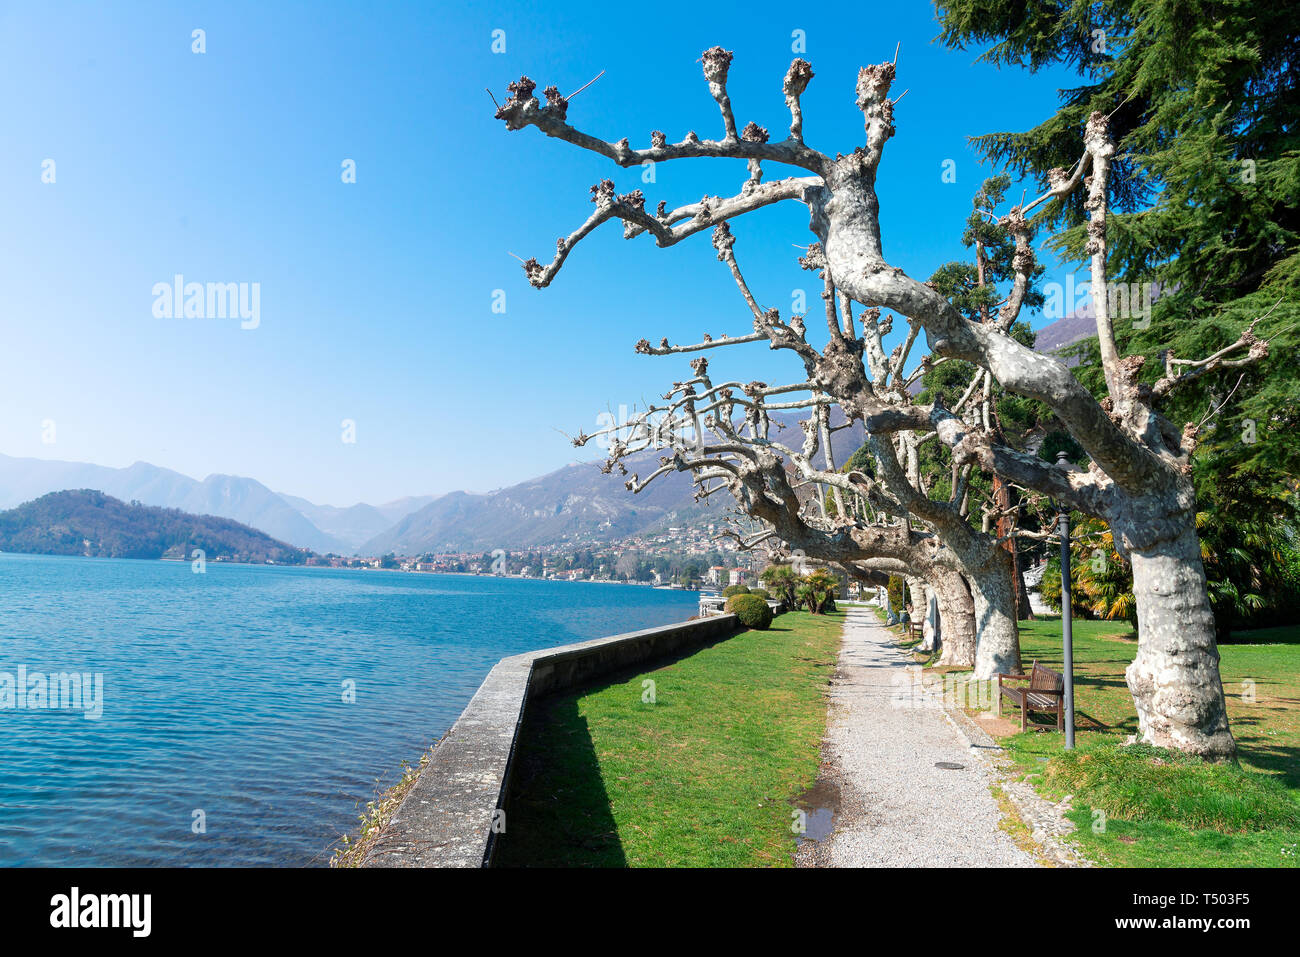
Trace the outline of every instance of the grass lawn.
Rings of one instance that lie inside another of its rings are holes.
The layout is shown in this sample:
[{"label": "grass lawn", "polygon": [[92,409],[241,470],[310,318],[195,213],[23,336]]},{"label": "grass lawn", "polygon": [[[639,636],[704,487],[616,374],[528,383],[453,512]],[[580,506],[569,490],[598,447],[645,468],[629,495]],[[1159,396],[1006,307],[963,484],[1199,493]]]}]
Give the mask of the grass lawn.
[{"label": "grass lawn", "polygon": [[[1019,733],[1019,711],[1008,707],[1003,716],[1015,718],[1015,725],[1000,724],[1001,742],[1023,773],[1043,793],[1056,799],[1072,793],[1077,841],[1084,854],[1098,863],[1119,866],[1297,866],[1300,854],[1300,627],[1238,633],[1234,643],[1220,646],[1221,668],[1231,725],[1239,747],[1239,766],[1208,765],[1149,748],[1123,749],[1116,747],[1137,732],[1137,719],[1123,673],[1138,648],[1133,633],[1125,623],[1076,621],[1074,626],[1077,750],[1073,755],[1063,753],[1063,736],[1053,730]],[[1062,666],[1060,619],[1021,623],[1021,648],[1026,670],[1034,659],[1058,672]]]},{"label": "grass lawn", "polygon": [[[507,828],[496,858],[498,866],[792,866],[794,846],[792,800],[816,780],[827,716],[826,695],[838,651],[844,616],[790,612],[776,618],[769,631],[747,631],[657,668],[615,678],[610,684],[544,698],[532,708],[523,728],[507,814]],[[654,682],[654,703],[647,702],[647,679]]]}]

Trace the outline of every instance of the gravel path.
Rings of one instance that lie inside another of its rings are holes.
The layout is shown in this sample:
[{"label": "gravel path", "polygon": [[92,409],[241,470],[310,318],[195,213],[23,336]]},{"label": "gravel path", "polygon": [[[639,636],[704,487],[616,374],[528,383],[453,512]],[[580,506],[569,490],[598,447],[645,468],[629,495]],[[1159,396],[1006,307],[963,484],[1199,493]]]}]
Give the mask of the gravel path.
[{"label": "gravel path", "polygon": [[[837,672],[831,693],[828,729],[823,748],[822,778],[839,787],[840,805],[834,816],[832,834],[819,842],[805,841],[795,858],[801,866],[981,866],[1004,867],[1036,866],[1037,862],[998,827],[1002,814],[989,788],[994,779],[987,764],[972,753],[933,697],[923,697],[906,668],[911,664],[869,608],[849,607]],[[945,770],[934,766],[941,761],[963,764],[964,770]]]}]

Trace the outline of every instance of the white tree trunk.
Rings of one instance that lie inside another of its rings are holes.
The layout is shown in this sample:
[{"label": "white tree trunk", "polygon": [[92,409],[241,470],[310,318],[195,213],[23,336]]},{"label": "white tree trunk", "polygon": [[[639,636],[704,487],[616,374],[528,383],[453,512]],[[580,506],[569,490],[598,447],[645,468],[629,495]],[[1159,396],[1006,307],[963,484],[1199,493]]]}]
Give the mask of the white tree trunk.
[{"label": "white tree trunk", "polygon": [[906,576],[905,580],[906,584],[905,609],[909,615],[909,621],[918,620],[917,616],[923,614],[924,605],[925,585],[921,578],[914,576]]},{"label": "white tree trunk", "polygon": [[1141,739],[1150,744],[1191,752],[1212,760],[1231,758],[1236,748],[1228,723],[1212,612],[1208,596],[1198,537],[1189,513],[1179,534],[1145,549],[1130,548],[1129,556],[1132,566],[1138,620],[1139,650],[1126,675],[1138,714]]},{"label": "white tree trunk", "polygon": [[998,673],[1020,673],[1021,667],[1015,597],[1008,554],[1003,549],[996,549],[1002,555],[1000,560],[970,577],[977,630],[977,638],[973,677],[983,680],[993,679]]},{"label": "white tree trunk", "polygon": [[940,610],[942,651],[938,664],[945,666],[970,667],[974,665],[976,644],[976,626],[973,599],[961,575],[950,571],[947,575],[938,575],[934,578]]},{"label": "white tree trunk", "polygon": [[935,602],[934,589],[927,584],[921,590],[924,597],[924,602],[921,608],[916,609],[916,613],[919,617],[922,631],[922,640],[917,647],[918,651],[933,652],[937,646],[938,633],[930,613],[931,605]]},{"label": "white tree trunk", "polygon": [[939,645],[941,641],[941,623],[936,590],[927,585],[926,590],[927,599],[925,617],[923,625],[923,648],[927,651],[934,651]]}]

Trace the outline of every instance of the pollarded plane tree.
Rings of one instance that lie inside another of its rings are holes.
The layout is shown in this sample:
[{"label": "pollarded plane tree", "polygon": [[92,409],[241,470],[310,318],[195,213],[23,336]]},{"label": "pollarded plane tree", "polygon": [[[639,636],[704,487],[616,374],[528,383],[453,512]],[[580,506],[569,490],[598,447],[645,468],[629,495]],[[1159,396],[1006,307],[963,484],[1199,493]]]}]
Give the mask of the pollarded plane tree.
[{"label": "pollarded plane tree", "polygon": [[[826,450],[830,448],[829,399],[813,395],[780,401],[793,388],[754,382],[713,382],[704,356],[691,361],[693,376],[673,385],[661,404],[654,403],[629,415],[624,421],[589,434],[581,432],[572,440],[577,447],[602,437],[610,444],[605,469],[628,475],[625,486],[636,494],[670,471],[690,471],[697,485],[696,500],[704,500],[722,492],[731,494],[743,519],[726,533],[742,551],[766,546],[771,552],[802,556],[810,564],[833,564],[861,572],[876,570],[927,578],[945,603],[945,629],[954,663],[970,665],[974,657],[975,624],[970,594],[952,556],[933,532],[890,518],[904,509],[862,473],[842,473],[827,465]],[[788,445],[775,431],[770,413],[806,409],[810,416],[801,423],[802,442]],[[831,487],[856,518],[828,517],[820,502],[822,485]],[[652,449],[664,451],[655,469],[646,476],[628,472],[626,461]]]},{"label": "pollarded plane tree", "polygon": [[[852,303],[833,287],[819,243],[810,246],[800,265],[821,275],[829,343],[822,353],[809,343],[805,316],[782,319],[779,310],[762,308],[743,275],[735,252],[736,238],[724,221],[714,228],[713,243],[719,260],[726,264],[750,312],[753,331],[741,336],[707,337],[690,345],[636,343],[637,352],[665,356],[764,342],[772,349],[791,351],[802,361],[804,379],[777,387],[761,382],[712,382],[705,356],[692,360],[693,378],[674,384],[661,405],[651,405],[624,422],[574,440],[579,446],[598,436],[609,442],[608,471],[654,446],[674,448],[645,480],[634,474],[627,485],[635,493],[668,471],[692,471],[705,498],[726,487],[744,514],[762,524],[757,537],[734,536],[744,549],[774,538],[814,560],[864,569],[893,571],[924,580],[933,589],[943,617],[943,662],[974,667],[978,678],[1020,669],[1009,555],[991,535],[968,524],[970,465],[955,468],[949,500],[932,499],[918,469],[918,436],[908,429],[869,438],[877,477],[836,467],[832,442],[831,412],[837,393],[824,387],[838,373],[826,364],[840,362],[844,350],[855,351],[880,405],[907,403],[910,387],[926,366],[906,375],[907,357],[920,332],[917,325],[888,356],[883,345],[892,323],[879,309],[863,310],[855,320]],[[802,443],[785,444],[773,433],[771,413],[807,409]],[[971,414],[978,415],[981,369],[955,411],[970,402]],[[607,180],[596,188],[597,201],[613,195]],[[826,488],[836,507],[828,510]],[[691,435],[693,445],[679,440]]]},{"label": "pollarded plane tree", "polygon": [[[1229,758],[1236,750],[1228,725],[1212,616],[1199,548],[1190,462],[1202,422],[1179,429],[1158,412],[1159,400],[1207,371],[1259,360],[1268,353],[1250,325],[1232,345],[1202,360],[1166,359],[1167,374],[1152,387],[1139,382],[1144,356],[1119,356],[1106,298],[1093,297],[1107,395],[1097,401],[1063,363],[1018,343],[1001,323],[973,322],[934,288],[891,265],[884,255],[875,184],[885,145],[894,131],[894,62],[862,67],[856,85],[856,106],[864,115],[865,142],[847,154],[829,155],[805,145],[800,101],[813,75],[808,62],[794,60],[782,85],[791,116],[789,135],[777,143],[753,122],[738,133],[726,85],[733,54],[715,46],[702,56],[705,78],[722,115],[724,134],[721,140],[701,140],[692,132],[676,144],[656,130],[647,149],[633,149],[626,138],[610,143],[567,123],[568,102],[551,86],[544,106],[533,94],[535,83],[522,77],[496,115],[513,131],[532,125],[548,135],[603,155],[624,167],[689,158],[727,157],[747,160],[750,176],[738,195],[648,212],[640,191],[617,197],[611,189],[596,196],[596,209],[573,234],[560,239],[550,264],[527,261],[525,270],[533,286],[548,286],[578,242],[607,220],[621,219],[628,239],[647,232],[665,247],[729,220],[780,202],[797,201],[809,208],[809,226],[820,246],[829,280],[843,297],[862,306],[888,308],[924,329],[931,353],[980,365],[1006,390],[1043,402],[1091,458],[1087,470],[1060,467],[1009,448],[990,430],[969,424],[941,405],[887,404],[872,389],[863,367],[860,339],[833,332],[818,361],[815,386],[873,434],[934,431],[960,465],[968,462],[1106,521],[1133,571],[1139,631],[1139,650],[1127,673],[1144,741],[1213,758]],[[1034,268],[1029,211],[1086,186],[1092,290],[1107,289],[1106,236],[1108,171],[1114,151],[1105,114],[1097,112],[1086,123],[1080,159],[1071,171],[1051,170],[1046,194],[1006,215],[1017,242],[1016,279],[1003,310],[1017,311]],[[762,182],[763,162],[788,164],[808,174]]]}]

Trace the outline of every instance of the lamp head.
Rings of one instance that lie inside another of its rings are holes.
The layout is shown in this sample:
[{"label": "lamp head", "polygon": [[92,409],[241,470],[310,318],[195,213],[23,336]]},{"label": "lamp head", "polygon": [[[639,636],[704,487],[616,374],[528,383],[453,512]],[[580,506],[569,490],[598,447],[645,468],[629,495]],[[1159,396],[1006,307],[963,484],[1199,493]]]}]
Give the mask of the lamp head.
[{"label": "lamp head", "polygon": [[[1073,466],[1069,461],[1067,452],[1063,450],[1057,452],[1057,466],[1066,471],[1072,470]],[[1062,502],[1056,500],[1055,504],[1058,515],[1062,515],[1068,512],[1066,505]]]}]

